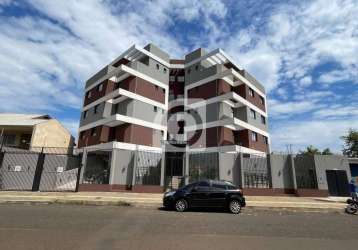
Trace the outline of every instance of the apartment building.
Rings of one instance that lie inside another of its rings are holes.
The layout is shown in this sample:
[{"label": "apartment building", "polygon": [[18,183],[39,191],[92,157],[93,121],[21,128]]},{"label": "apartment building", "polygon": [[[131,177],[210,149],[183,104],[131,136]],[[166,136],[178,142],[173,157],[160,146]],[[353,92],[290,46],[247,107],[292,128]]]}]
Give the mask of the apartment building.
[{"label": "apartment building", "polygon": [[[86,81],[84,100],[80,122],[78,146],[83,155],[84,168],[81,180],[83,190],[106,190],[111,191],[130,188],[142,191],[163,190],[169,176],[176,176],[188,182],[192,165],[213,164],[218,169],[222,163],[219,152],[243,153],[247,158],[251,155],[265,155],[269,150],[269,138],[267,120],[267,103],[264,87],[246,71],[235,64],[235,62],[220,49],[208,52],[200,48],[188,54],[182,59],[171,59],[168,54],[151,43],[143,48],[134,45],[113,61]],[[200,153],[212,154],[201,162]]]}]

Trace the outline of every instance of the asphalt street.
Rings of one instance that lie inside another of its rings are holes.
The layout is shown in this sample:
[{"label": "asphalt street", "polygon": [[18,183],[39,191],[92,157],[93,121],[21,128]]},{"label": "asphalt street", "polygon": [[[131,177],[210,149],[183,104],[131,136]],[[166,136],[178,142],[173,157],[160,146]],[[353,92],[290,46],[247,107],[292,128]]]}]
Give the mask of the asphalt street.
[{"label": "asphalt street", "polygon": [[321,213],[262,211],[246,209],[239,216],[217,211],[195,211],[180,213],[153,208],[88,206],[52,205],[0,205],[0,250],[13,249],[87,249],[212,249],[357,249],[358,243],[358,216],[335,213]]}]

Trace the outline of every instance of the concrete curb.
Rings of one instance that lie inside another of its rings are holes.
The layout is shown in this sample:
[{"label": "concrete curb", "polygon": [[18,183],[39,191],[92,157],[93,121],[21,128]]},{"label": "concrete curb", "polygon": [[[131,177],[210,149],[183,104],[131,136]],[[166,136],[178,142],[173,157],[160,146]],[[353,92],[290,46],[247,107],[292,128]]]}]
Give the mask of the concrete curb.
[{"label": "concrete curb", "polygon": [[[161,208],[163,203],[154,202],[138,201],[132,202],[120,200],[94,200],[64,199],[54,198],[52,199],[22,199],[0,200],[0,204],[15,204],[38,205],[49,205],[53,204],[70,205],[78,205],[101,206],[129,206],[147,208]],[[334,207],[326,206],[322,207],[302,206],[302,204],[291,204],[290,206],[280,205],[274,205],[268,204],[264,205],[252,205],[248,204],[244,210],[274,211],[305,212],[336,213],[344,213],[344,206]]]}]

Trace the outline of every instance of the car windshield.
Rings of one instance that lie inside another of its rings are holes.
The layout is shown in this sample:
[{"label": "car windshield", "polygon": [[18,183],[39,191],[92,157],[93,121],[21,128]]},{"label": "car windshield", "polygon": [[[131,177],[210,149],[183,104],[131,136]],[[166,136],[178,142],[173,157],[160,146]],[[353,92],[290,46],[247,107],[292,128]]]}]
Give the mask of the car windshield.
[{"label": "car windshield", "polygon": [[196,184],[197,183],[192,183],[187,185],[181,188],[184,190],[191,190]]}]

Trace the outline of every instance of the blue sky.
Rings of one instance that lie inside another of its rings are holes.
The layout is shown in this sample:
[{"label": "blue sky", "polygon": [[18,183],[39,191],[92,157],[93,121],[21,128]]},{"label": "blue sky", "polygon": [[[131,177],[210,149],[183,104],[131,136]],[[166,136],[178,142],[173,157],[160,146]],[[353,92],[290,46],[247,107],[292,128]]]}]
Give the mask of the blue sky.
[{"label": "blue sky", "polygon": [[334,0],[308,1],[197,1],[193,0],[169,1],[78,1],[48,1],[41,0],[23,1],[0,0],[0,112],[47,113],[59,119],[76,135],[84,83],[87,78],[133,44],[144,45],[151,41],[176,58],[180,58],[187,52],[200,47],[208,49],[223,48],[238,63],[264,84],[268,93],[271,138],[274,151],[284,151],[289,143],[295,151],[312,144],[321,149],[328,147],[338,153],[342,147],[342,141],[338,138],[350,128],[358,129],[358,1],[351,0],[343,1]]}]

